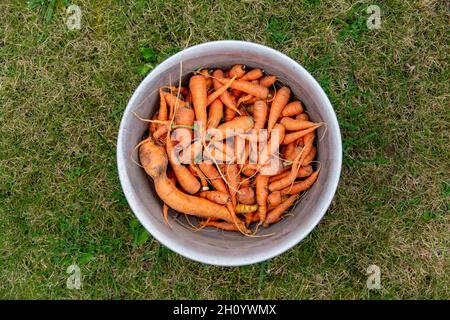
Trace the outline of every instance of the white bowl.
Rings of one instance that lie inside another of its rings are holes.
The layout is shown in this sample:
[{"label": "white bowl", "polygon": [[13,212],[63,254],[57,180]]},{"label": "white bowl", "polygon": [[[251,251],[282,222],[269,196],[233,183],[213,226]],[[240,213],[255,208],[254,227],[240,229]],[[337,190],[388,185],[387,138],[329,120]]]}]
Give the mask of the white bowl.
[{"label": "white bowl", "polygon": [[[133,212],[145,228],[159,241],[165,246],[181,255],[193,260],[208,264],[227,266],[237,266],[257,263],[277,256],[296,245],[312,231],[326,213],[336,191],[341,170],[342,156],[342,147],[340,131],[335,113],[329,100],[318,82],[299,64],[285,55],[271,48],[254,43],[239,41],[214,41],[190,47],[170,57],[155,68],[140,84],[131,98],[124,113],[119,130],[117,148],[117,157],[119,176],[124,193]],[[217,67],[226,68],[238,63],[263,69],[269,74],[277,75],[283,83],[290,87],[294,95],[302,101],[312,121],[327,123],[326,133],[324,127],[319,129],[317,136],[323,138],[318,144],[318,159],[321,164],[321,170],[317,181],[295,208],[294,214],[265,229],[261,228],[259,234],[275,234],[267,237],[252,238],[236,233],[214,230],[208,228],[194,232],[181,222],[185,218],[179,217],[176,221],[171,214],[170,226],[165,224],[162,213],[162,204],[155,193],[152,182],[145,173],[132,159],[138,159],[136,146],[140,141],[148,123],[141,121],[134,115],[133,111],[142,117],[148,118],[158,109],[159,87],[177,83],[181,73],[183,79],[191,71],[202,67],[213,68]]]}]

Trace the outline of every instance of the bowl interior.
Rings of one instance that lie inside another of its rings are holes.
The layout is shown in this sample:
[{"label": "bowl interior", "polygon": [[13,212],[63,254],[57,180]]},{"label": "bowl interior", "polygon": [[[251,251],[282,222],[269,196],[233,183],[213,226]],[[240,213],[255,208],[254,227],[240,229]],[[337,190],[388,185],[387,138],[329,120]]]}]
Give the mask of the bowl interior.
[{"label": "bowl interior", "polygon": [[[128,201],[133,211],[150,233],[164,245],[186,257],[206,263],[220,265],[242,265],[262,261],[279,254],[293,246],[306,236],[322,218],[333,197],[339,177],[341,165],[341,145],[340,134],[335,114],[326,96],[315,80],[300,66],[291,59],[272,49],[251,43],[231,41],[209,43],[189,48],[166,60],[151,72],[140,85],[131,99],[123,117],[118,138],[118,163],[121,182]],[[303,102],[313,122],[324,122],[328,125],[326,133],[324,127],[318,130],[318,136],[322,139],[318,144],[318,159],[321,164],[321,171],[317,181],[296,206],[293,215],[266,229],[260,229],[259,235],[273,234],[272,236],[252,238],[237,233],[227,232],[206,228],[195,233],[181,214],[175,220],[173,214],[170,215],[170,226],[165,225],[162,213],[162,204],[154,191],[152,183],[143,170],[133,162],[131,157],[137,159],[136,147],[148,125],[132,115],[133,111],[142,117],[149,118],[158,108],[158,89],[171,83],[176,84],[193,70],[203,67],[212,68],[226,68],[238,63],[264,69],[267,73],[279,76],[281,81],[290,87],[293,94]]]}]

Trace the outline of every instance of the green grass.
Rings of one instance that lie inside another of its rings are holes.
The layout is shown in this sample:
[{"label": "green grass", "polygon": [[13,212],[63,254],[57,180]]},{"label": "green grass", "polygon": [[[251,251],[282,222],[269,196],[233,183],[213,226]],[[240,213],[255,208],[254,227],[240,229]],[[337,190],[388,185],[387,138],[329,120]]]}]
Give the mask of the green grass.
[{"label": "green grass", "polygon": [[[53,1],[44,1],[31,10],[24,1],[7,1],[0,4],[0,235],[0,298],[98,298],[102,299],[159,298],[235,299],[239,298],[340,299],[449,298],[448,217],[450,190],[448,138],[449,109],[448,4],[443,1],[379,1],[382,13],[381,30],[367,30],[365,10],[373,1],[286,1],[282,5],[277,1],[101,1],[73,0],[82,10],[81,31],[68,31],[64,23],[67,1],[56,1],[50,15],[48,7]],[[236,268],[206,266],[185,259],[163,247],[137,224],[120,189],[115,162],[115,144],[120,118],[133,91],[150,68],[185,46],[218,39],[242,39],[269,45],[299,61],[318,79],[331,99],[340,120],[344,143],[344,166],[339,188],[330,210],[312,234],[290,251],[266,263]],[[66,268],[76,262],[81,267],[83,286],[81,290],[66,289]],[[372,264],[380,265],[382,290],[366,289],[366,268]]]}]

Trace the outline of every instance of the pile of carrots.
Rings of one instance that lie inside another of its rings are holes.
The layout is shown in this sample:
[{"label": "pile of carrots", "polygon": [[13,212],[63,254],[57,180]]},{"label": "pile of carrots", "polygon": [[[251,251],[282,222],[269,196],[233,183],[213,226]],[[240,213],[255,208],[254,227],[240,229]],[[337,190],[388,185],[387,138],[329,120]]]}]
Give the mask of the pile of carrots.
[{"label": "pile of carrots", "polygon": [[[169,208],[181,213],[198,218],[198,228],[211,227],[229,231],[238,231],[247,235],[256,233],[259,226],[266,227],[281,220],[284,215],[317,180],[319,172],[318,166],[314,164],[317,152],[315,144],[316,129],[324,124],[311,122],[301,102],[293,97],[290,89],[282,84],[276,76],[266,74],[259,68],[250,69],[243,65],[234,65],[228,70],[217,69],[213,70],[203,69],[195,71],[184,86],[168,86],[159,89],[159,111],[150,119],[148,132],[138,146],[141,165],[154,182],[156,192],[164,203],[163,214],[167,224]],[[256,138],[267,143],[259,145],[259,157],[257,162],[250,161],[249,152],[252,139],[256,131]],[[231,161],[219,161],[221,156],[228,155],[230,150],[224,144],[214,145],[219,141],[233,141],[234,150],[243,151],[237,156],[231,152]],[[219,138],[206,138],[211,129],[221,134]],[[208,156],[197,160],[208,149]],[[237,138],[244,139],[239,148]],[[258,133],[262,129],[266,129],[266,134]],[[187,161],[180,161],[180,157],[187,157]]]}]

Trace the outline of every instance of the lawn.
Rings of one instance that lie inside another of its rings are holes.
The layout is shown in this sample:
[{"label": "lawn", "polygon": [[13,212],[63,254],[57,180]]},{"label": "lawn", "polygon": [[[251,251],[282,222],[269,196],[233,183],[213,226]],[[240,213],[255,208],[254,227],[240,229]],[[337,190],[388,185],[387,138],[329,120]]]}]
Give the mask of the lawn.
[{"label": "lawn", "polygon": [[[449,1],[428,0],[412,1],[266,1],[258,0],[236,1],[103,1],[72,0],[81,10],[81,29],[69,31],[65,24],[67,1],[8,1],[0,3],[0,245],[0,297],[34,299],[132,299],[136,298],[229,299],[412,299],[449,298],[449,209],[450,187],[449,162],[449,47],[448,37]],[[186,259],[163,247],[143,230],[130,211],[119,184],[115,158],[115,146],[120,119],[129,98],[146,73],[155,65],[186,46],[219,39],[241,39],[269,45],[295,59],[316,77],[327,93],[338,115],[344,141],[344,163],[340,184],[332,206],[316,229],[301,243],[281,256],[257,265],[229,268],[203,265]],[[82,275],[82,289],[73,291],[66,287],[67,267],[78,264]],[[367,6],[377,3],[381,10],[381,29],[371,30],[366,26]],[[375,264],[381,269],[381,290],[368,290],[366,269]]]}]

